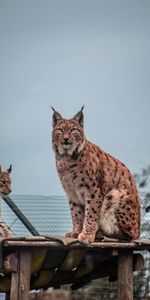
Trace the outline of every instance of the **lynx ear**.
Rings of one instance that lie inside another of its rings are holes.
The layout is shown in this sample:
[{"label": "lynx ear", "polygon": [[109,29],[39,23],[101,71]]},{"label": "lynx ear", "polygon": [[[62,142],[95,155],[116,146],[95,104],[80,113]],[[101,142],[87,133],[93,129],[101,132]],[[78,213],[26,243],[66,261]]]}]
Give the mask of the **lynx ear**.
[{"label": "lynx ear", "polygon": [[55,127],[58,122],[63,119],[59,112],[58,112],[52,107],[51,107],[54,112],[53,115],[52,119],[53,117],[53,127]]},{"label": "lynx ear", "polygon": [[1,172],[1,165],[0,167],[0,174]]},{"label": "lynx ear", "polygon": [[11,173],[12,169],[12,163],[9,168],[9,169],[6,170],[8,171],[6,172]]},{"label": "lynx ear", "polygon": [[84,124],[84,115],[83,114],[84,104],[81,109],[73,118],[77,124],[78,123],[82,128]]}]

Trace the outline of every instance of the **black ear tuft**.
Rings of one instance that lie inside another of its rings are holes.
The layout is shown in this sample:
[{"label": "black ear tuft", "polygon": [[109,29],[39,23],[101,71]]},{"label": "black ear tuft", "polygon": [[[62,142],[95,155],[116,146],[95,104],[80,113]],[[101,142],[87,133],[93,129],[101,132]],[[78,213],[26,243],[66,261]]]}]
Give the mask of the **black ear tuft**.
[{"label": "black ear tuft", "polygon": [[0,173],[2,169],[1,170],[1,165],[0,168]]},{"label": "black ear tuft", "polygon": [[83,105],[81,109],[81,113],[82,112],[85,106]]},{"label": "black ear tuft", "polygon": [[77,124],[78,123],[82,128],[84,124],[84,115],[83,114],[84,104],[81,109],[73,118]]},{"label": "black ear tuft", "polygon": [[55,112],[56,111],[51,105],[51,109]]},{"label": "black ear tuft", "polygon": [[12,169],[12,163],[9,168],[9,169],[6,170],[8,171],[6,172],[11,173]]},{"label": "black ear tuft", "polygon": [[52,119],[53,117],[53,127],[55,127],[58,122],[62,119],[63,119],[60,113],[58,112],[51,106],[52,110],[54,111],[53,115]]}]

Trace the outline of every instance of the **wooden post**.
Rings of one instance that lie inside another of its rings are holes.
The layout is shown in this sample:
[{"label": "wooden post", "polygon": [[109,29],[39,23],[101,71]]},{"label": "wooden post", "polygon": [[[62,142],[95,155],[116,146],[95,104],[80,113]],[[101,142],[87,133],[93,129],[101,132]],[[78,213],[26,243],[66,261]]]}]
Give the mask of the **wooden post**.
[{"label": "wooden post", "polygon": [[30,281],[31,263],[31,250],[26,250],[20,249],[20,256],[19,273],[19,295],[18,300],[28,300],[28,294],[30,290]]},{"label": "wooden post", "polygon": [[18,251],[17,253],[8,255],[4,261],[4,268],[6,273],[9,272],[11,272],[12,273],[11,278],[10,298],[10,300],[19,300],[18,296],[19,290],[18,291],[19,285],[19,265],[18,258],[19,256]]},{"label": "wooden post", "polygon": [[123,250],[119,252],[118,261],[118,272],[117,276],[118,292],[118,300],[133,300],[133,252],[131,251],[123,251]]},{"label": "wooden post", "polygon": [[[17,264],[16,266],[16,260],[12,259],[14,257],[7,259],[5,266],[9,272],[12,267],[11,287],[10,296],[10,300],[28,300],[28,295],[30,288],[30,281],[31,261],[31,255],[30,250],[28,250],[20,249],[20,252],[18,254],[17,259],[18,257]],[[14,261],[14,265],[13,263]]]},{"label": "wooden post", "polygon": [[19,298],[19,269],[15,274],[13,271],[11,278],[11,287],[10,296],[10,300],[15,300],[13,299],[18,300],[19,300],[18,296]]}]

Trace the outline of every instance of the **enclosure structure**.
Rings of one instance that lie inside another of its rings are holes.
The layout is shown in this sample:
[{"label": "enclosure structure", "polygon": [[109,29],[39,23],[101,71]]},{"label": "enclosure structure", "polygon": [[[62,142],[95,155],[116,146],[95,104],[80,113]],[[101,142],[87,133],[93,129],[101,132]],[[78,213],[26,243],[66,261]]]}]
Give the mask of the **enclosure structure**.
[{"label": "enclosure structure", "polygon": [[6,292],[6,299],[14,300],[28,300],[29,295],[29,291],[33,290],[46,289],[50,287],[59,288],[64,285],[69,284],[75,289],[85,285],[93,279],[107,277],[108,277],[111,282],[117,280],[118,290],[118,300],[133,300],[133,271],[143,269],[144,261],[142,255],[137,251],[150,250],[150,240],[139,240],[132,242],[112,242],[95,242],[87,246],[80,243],[76,239],[41,237],[37,237],[2,239],[1,242],[0,260],[1,268],[1,274],[3,271],[3,276],[0,277],[0,292]]}]

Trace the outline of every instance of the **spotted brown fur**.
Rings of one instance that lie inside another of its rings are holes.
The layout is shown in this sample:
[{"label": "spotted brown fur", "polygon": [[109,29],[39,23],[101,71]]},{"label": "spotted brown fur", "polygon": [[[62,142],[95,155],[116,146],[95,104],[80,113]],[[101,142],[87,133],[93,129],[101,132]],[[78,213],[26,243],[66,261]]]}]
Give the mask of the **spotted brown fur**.
[{"label": "spotted brown fur", "polygon": [[[8,195],[11,191],[11,183],[10,174],[12,169],[11,165],[10,168],[8,170],[4,171],[1,170],[1,166],[0,169],[0,197],[2,197]],[[8,238],[13,236],[11,231],[7,225],[2,221],[2,218],[0,218],[0,237],[3,237]]]},{"label": "spotted brown fur", "polygon": [[109,237],[116,238],[127,238],[131,240],[139,237],[140,231],[140,203],[134,179],[127,167],[121,162],[104,151],[97,146],[93,144],[85,138],[83,126],[83,111],[81,110],[71,119],[67,120],[62,117],[58,112],[54,111],[53,118],[52,144],[56,157],[56,164],[58,172],[64,188],[68,196],[73,225],[73,230],[66,235],[69,237],[78,237],[79,241],[86,243],[94,242],[97,232]]}]

